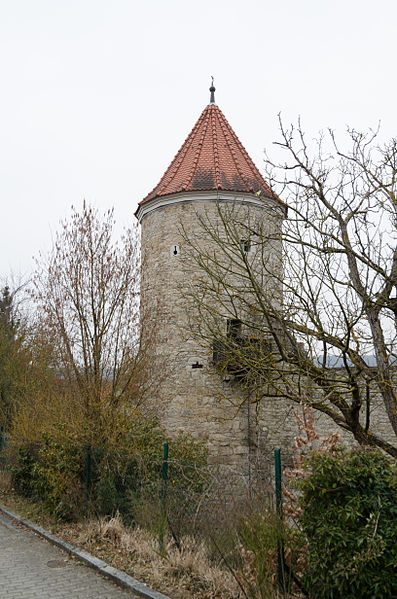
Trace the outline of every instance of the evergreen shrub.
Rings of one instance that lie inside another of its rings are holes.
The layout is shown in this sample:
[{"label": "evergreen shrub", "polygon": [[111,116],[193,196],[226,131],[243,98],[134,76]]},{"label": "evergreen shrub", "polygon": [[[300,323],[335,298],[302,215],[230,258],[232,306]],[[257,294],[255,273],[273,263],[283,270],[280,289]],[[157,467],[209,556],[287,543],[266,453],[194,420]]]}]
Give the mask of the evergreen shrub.
[{"label": "evergreen shrub", "polygon": [[300,483],[302,494],[300,502],[303,510],[299,521],[308,540],[307,563],[304,581],[310,597],[314,599],[381,599],[397,597],[397,468],[391,459],[375,450],[363,450],[351,451],[341,450],[335,454],[315,453],[308,457],[305,466],[310,475]]}]

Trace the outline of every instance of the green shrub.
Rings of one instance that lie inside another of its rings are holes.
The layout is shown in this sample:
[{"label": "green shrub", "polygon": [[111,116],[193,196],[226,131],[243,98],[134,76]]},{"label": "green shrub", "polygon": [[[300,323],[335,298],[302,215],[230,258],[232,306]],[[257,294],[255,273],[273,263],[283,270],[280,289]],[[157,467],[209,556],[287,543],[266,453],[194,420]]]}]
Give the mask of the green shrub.
[{"label": "green shrub", "polygon": [[[203,491],[208,482],[207,461],[207,449],[204,443],[195,441],[190,435],[180,433],[177,438],[169,442],[169,455],[168,474],[166,486],[167,521],[175,538],[179,539],[182,535],[191,532],[194,527],[192,520]],[[143,455],[138,467],[139,477],[138,485],[131,489],[131,517],[137,523],[156,532],[164,524],[161,497],[164,436],[157,439],[157,447],[149,456]]]},{"label": "green shrub", "polygon": [[13,487],[17,493],[24,497],[31,497],[34,493],[34,467],[37,457],[37,453],[36,448],[30,445],[26,445],[18,448],[15,464],[11,467],[11,481]]},{"label": "green shrub", "polygon": [[177,438],[169,443],[169,461],[167,497],[168,522],[174,537],[179,539],[184,535],[194,533],[197,526],[196,520],[198,507],[203,498],[203,494],[209,482],[209,478],[207,466],[207,447],[202,443],[196,441],[190,435],[180,433]]},{"label": "green shrub", "polygon": [[[137,417],[111,438],[103,437],[99,446],[90,445],[66,424],[53,425],[50,431],[43,434],[41,441],[34,449],[28,444],[19,447],[15,466],[12,471],[14,488],[21,494],[43,502],[49,512],[64,520],[76,520],[89,510],[99,515],[112,515],[118,511],[126,522],[138,521],[142,525],[144,518],[157,526],[156,519],[160,518],[161,506],[160,500],[162,463],[165,434],[157,421]],[[168,509],[175,523],[193,507],[193,495],[202,489],[205,479],[202,473],[202,467],[206,461],[206,451],[203,444],[195,442],[189,435],[181,435],[170,443],[170,451]]]},{"label": "green shrub", "polygon": [[[271,597],[279,597],[278,589],[280,583],[288,596],[296,591],[300,597],[296,581],[300,578],[296,575],[304,541],[300,532],[289,525],[285,518],[280,518],[274,508],[270,497],[265,498],[255,497],[255,501],[247,505],[247,511],[241,518],[237,528],[236,559],[233,566],[237,577],[241,582],[247,597],[255,599],[267,599]],[[279,564],[278,560],[279,555],[284,557]],[[280,570],[281,580],[279,580],[279,566]]]},{"label": "green shrub", "polygon": [[335,455],[320,453],[314,454],[307,459],[306,467],[311,474],[301,483],[303,513],[300,519],[303,531],[308,540],[307,567],[304,579],[310,596],[316,599],[381,599],[397,597],[397,467],[390,459],[376,451],[361,450],[352,452],[342,451]]},{"label": "green shrub", "polygon": [[241,527],[239,536],[241,540],[242,547],[241,552],[241,568],[242,578],[250,596],[265,598],[274,590],[274,581],[277,568],[277,554],[278,544],[285,541],[285,533],[274,511],[268,509],[264,509],[259,512],[255,512],[244,518]]},{"label": "green shrub", "polygon": [[38,453],[37,459],[34,465],[32,486],[34,490],[34,496],[43,501],[48,510],[62,520],[74,520],[80,517],[85,507],[84,480],[84,469],[85,461],[84,449],[80,446],[75,437],[66,431],[65,427],[61,426],[51,434],[46,432],[43,436],[43,443]]}]

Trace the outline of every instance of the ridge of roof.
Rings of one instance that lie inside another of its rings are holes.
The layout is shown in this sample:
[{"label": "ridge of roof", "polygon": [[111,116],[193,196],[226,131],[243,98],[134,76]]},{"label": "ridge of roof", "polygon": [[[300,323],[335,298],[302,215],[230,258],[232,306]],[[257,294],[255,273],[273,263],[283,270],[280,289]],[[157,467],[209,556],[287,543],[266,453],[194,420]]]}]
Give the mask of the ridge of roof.
[{"label": "ridge of roof", "polygon": [[264,179],[218,106],[214,103],[210,103],[204,109],[191,131],[157,185],[139,204],[140,205],[156,198],[181,192],[192,191],[208,191],[212,190],[231,191],[256,194],[261,192],[268,197],[277,198]]}]

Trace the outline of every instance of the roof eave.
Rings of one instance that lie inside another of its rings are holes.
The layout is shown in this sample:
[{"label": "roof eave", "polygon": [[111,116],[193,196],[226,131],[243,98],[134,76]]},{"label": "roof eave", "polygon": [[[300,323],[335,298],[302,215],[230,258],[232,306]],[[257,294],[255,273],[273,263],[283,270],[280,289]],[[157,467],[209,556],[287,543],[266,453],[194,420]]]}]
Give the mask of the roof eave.
[{"label": "roof eave", "polygon": [[284,218],[287,214],[287,206],[280,200],[276,194],[268,192],[261,194],[244,190],[210,190],[189,190],[176,192],[168,194],[160,194],[148,199],[142,200],[138,205],[138,207],[134,214],[138,221],[141,222],[142,218],[148,213],[160,207],[175,204],[189,202],[201,202],[205,201],[218,202],[238,202],[249,203],[261,206],[265,199],[270,200],[280,207]]}]

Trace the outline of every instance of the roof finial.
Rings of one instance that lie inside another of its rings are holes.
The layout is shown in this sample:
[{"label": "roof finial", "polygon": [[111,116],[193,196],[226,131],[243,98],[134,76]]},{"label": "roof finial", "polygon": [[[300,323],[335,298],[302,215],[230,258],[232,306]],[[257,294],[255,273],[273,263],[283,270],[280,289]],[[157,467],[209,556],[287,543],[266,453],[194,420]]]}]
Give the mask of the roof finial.
[{"label": "roof finial", "polygon": [[211,86],[209,89],[209,90],[211,93],[210,100],[210,104],[215,104],[215,91],[214,82],[214,78],[215,77],[211,76],[212,82]]}]

